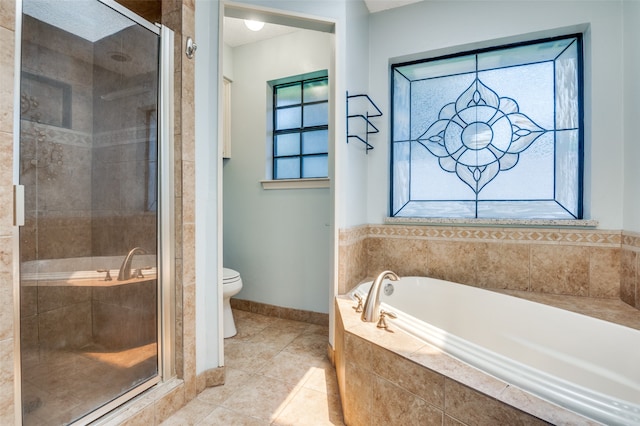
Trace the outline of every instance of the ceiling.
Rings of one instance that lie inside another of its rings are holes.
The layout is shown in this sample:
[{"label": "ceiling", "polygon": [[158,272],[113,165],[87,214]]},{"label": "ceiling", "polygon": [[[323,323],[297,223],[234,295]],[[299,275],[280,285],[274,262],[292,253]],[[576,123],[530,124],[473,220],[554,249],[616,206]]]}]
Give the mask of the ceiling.
[{"label": "ceiling", "polygon": [[[301,31],[301,29],[289,26],[266,23],[262,30],[256,32],[249,30],[244,24],[243,19],[239,19],[226,16],[224,18],[224,43],[232,47],[235,47],[275,37],[297,31]],[[364,0],[369,12],[373,13],[394,8],[399,7],[424,0]]]},{"label": "ceiling", "polygon": [[252,31],[248,29],[244,23],[244,20],[225,16],[223,25],[224,31],[224,43],[231,47],[235,47],[271,38],[301,30],[297,28],[281,25],[266,23],[262,29],[258,31]]},{"label": "ceiling", "polygon": [[370,13],[373,13],[414,3],[424,0],[364,0],[365,3]]}]

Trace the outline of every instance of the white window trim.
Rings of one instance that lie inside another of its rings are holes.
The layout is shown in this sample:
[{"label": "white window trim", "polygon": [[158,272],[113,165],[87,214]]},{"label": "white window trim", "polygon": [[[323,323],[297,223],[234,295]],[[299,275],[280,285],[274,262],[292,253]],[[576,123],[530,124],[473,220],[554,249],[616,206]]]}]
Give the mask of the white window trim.
[{"label": "white window trim", "polygon": [[313,178],[291,179],[265,180],[260,181],[264,190],[287,189],[305,189],[328,188],[330,187],[330,179],[328,178]]}]

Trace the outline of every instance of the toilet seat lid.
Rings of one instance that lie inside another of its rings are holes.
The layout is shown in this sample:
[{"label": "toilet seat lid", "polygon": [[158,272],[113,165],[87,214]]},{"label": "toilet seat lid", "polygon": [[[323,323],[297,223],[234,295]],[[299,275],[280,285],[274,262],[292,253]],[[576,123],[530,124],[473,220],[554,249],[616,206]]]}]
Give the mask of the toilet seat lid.
[{"label": "toilet seat lid", "polygon": [[232,269],[227,268],[223,268],[223,283],[236,281],[240,276],[239,272],[236,271]]}]

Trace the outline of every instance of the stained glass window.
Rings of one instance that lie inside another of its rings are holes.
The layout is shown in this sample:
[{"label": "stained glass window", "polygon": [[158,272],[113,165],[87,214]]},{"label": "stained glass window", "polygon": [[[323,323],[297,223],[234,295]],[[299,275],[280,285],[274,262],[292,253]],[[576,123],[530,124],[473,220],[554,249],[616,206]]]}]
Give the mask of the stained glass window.
[{"label": "stained glass window", "polygon": [[328,77],[321,77],[302,80],[275,85],[273,92],[274,111],[273,154],[273,179],[292,179],[328,177]]},{"label": "stained glass window", "polygon": [[583,156],[582,101],[582,42],[580,34],[564,37],[462,53],[458,55],[392,65],[392,120],[391,215],[403,217],[582,219],[582,170]]}]

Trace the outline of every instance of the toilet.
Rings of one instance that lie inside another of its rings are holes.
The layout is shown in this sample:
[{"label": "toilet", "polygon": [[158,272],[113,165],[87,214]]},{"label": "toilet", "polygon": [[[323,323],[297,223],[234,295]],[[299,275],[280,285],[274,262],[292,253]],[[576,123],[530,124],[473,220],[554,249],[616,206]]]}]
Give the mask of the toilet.
[{"label": "toilet", "polygon": [[237,333],[237,332],[230,304],[230,298],[238,293],[242,288],[242,280],[238,271],[227,268],[223,268],[223,328],[224,338],[234,337]]}]

